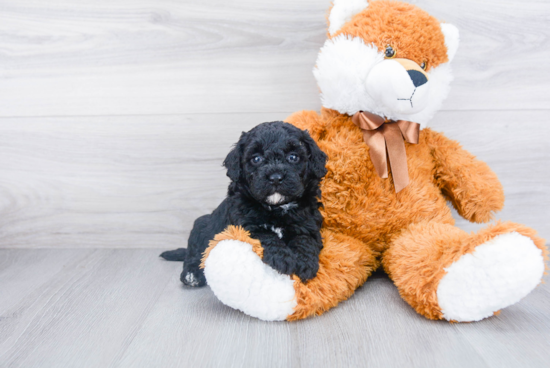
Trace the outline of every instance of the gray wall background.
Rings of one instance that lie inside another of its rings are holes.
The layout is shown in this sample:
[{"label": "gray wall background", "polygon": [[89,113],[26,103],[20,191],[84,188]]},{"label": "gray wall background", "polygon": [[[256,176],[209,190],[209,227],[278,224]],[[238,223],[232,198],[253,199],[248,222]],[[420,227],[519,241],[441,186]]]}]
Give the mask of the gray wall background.
[{"label": "gray wall background", "polygon": [[[325,40],[325,16],[330,0],[231,0],[176,1],[172,0],[71,1],[67,0],[0,0],[0,247],[70,247],[170,248],[184,246],[194,218],[210,211],[223,199],[228,181],[220,164],[240,133],[263,121],[280,120],[300,109],[320,110],[318,91],[311,72],[319,48]],[[442,111],[433,120],[430,127],[462,142],[464,147],[491,165],[503,183],[507,197],[506,207],[497,217],[530,225],[550,240],[550,130],[548,114],[550,107],[550,2],[533,0],[482,1],[418,0],[413,2],[442,20],[456,24],[461,32],[461,44],[454,62],[455,83]],[[480,227],[459,219],[458,225],[470,231]]]}]

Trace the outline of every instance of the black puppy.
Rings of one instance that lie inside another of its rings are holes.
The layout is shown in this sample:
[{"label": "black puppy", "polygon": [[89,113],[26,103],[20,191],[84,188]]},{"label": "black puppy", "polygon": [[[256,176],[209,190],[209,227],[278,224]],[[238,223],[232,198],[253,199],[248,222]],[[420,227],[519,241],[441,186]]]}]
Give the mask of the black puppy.
[{"label": "black puppy", "polygon": [[321,194],[319,184],[325,173],[326,156],[307,132],[299,129],[290,124],[278,121],[260,124],[248,132],[243,132],[238,142],[228,155],[223,164],[227,169],[227,174],[231,181],[226,199],[210,214],[198,218],[195,222],[188,241],[188,247],[162,253],[160,257],[175,261],[184,261],[184,268],[180,279],[185,285],[196,287],[205,285],[206,281],[203,270],[199,268],[203,252],[215,235],[223,231],[229,225],[241,226],[251,233],[252,238],[259,239],[264,249],[262,261],[281,273],[289,275],[295,274],[304,282],[316,276],[318,270],[319,254],[323,246],[320,231],[323,219],[319,211]]}]

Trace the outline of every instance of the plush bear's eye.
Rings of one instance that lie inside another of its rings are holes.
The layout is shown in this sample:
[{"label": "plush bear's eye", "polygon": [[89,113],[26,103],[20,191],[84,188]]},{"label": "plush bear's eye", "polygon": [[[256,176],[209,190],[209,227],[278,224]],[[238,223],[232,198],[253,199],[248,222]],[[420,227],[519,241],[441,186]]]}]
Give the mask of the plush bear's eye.
[{"label": "plush bear's eye", "polygon": [[385,54],[385,58],[394,58],[396,56],[396,52],[392,47],[391,45],[387,45],[385,51],[384,56]]},{"label": "plush bear's eye", "polygon": [[426,70],[427,66],[427,61],[423,61],[420,65],[420,67],[424,70]]},{"label": "plush bear's eye", "polygon": [[252,164],[257,165],[258,165],[264,161],[264,158],[262,156],[256,155],[258,156],[254,156],[251,160]]},{"label": "plush bear's eye", "polygon": [[289,161],[291,163],[295,163],[299,162],[300,158],[295,154],[289,154],[287,157],[287,161]]}]

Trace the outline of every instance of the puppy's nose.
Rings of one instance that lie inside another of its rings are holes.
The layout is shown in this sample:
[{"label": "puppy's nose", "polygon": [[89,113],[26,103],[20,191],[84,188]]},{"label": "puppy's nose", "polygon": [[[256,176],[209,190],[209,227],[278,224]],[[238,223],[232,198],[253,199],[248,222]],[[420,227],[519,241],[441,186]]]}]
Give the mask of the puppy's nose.
[{"label": "puppy's nose", "polygon": [[283,175],[279,173],[274,173],[270,175],[268,177],[271,184],[280,184],[283,180]]},{"label": "puppy's nose", "polygon": [[428,81],[425,75],[422,73],[416,70],[408,70],[407,72],[409,75],[415,87],[418,87],[424,84]]}]

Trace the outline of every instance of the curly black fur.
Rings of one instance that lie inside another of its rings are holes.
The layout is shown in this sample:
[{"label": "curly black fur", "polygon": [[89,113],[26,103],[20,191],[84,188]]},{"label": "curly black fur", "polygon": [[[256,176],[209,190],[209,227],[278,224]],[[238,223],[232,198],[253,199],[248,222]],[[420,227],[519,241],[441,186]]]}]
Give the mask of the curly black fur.
[{"label": "curly black fur", "polygon": [[243,132],[238,142],[228,155],[223,164],[227,169],[227,174],[231,181],[226,199],[210,214],[198,218],[195,222],[188,241],[188,248],[165,252],[160,255],[167,260],[184,261],[184,268],[180,280],[187,286],[204,286],[206,282],[203,270],[199,268],[202,254],[216,234],[222,232],[228,225],[240,225],[250,232],[252,237],[260,240],[264,250],[263,261],[282,274],[295,274],[304,282],[316,276],[318,270],[319,256],[322,246],[320,231],[323,220],[319,210],[321,193],[319,187],[320,181],[326,173],[326,156],[306,131],[301,130],[288,123],[278,121],[260,124],[248,132]]}]

